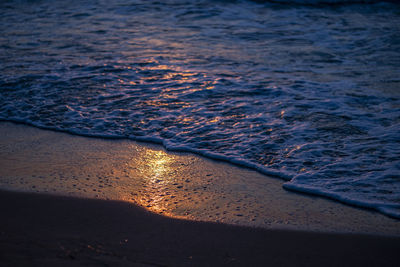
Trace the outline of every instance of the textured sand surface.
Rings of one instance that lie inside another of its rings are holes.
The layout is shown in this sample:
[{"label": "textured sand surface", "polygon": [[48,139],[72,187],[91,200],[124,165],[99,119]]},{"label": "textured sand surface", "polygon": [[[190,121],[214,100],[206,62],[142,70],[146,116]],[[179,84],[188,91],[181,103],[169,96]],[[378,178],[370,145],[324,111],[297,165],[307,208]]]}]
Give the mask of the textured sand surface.
[{"label": "textured sand surface", "polygon": [[137,204],[151,211],[173,217],[276,229],[279,228],[331,232],[373,233],[400,236],[400,221],[392,219],[372,211],[359,209],[321,198],[293,193],[282,189],[282,180],[265,176],[254,171],[186,153],[171,153],[158,146],[124,140],[111,140],[81,137],[58,132],[47,131],[23,125],[0,122],[0,188],[15,191],[37,192],[80,197],[129,201]]},{"label": "textured sand surface", "polygon": [[122,202],[74,198],[41,194],[19,193],[0,191],[0,208],[2,215],[0,222],[0,266],[226,266],[381,266],[398,266],[400,245],[400,238],[351,234],[332,234],[298,231],[257,229],[220,224],[173,219],[151,213],[130,203]]}]

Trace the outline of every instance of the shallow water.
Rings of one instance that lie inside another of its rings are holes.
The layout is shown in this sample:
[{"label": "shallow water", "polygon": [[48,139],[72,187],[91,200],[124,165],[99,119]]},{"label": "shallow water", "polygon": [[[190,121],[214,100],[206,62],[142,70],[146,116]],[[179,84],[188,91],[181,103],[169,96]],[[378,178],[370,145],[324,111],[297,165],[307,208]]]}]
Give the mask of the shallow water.
[{"label": "shallow water", "polygon": [[106,137],[123,137],[161,143],[169,149],[189,151],[255,168],[264,173],[276,175],[289,181],[283,186],[288,189],[325,195],[344,202],[375,208],[386,214],[400,218],[400,6],[391,3],[328,5],[315,6],[234,1],[120,1],[8,1],[0,3],[0,119],[23,122],[42,127],[86,135]]}]

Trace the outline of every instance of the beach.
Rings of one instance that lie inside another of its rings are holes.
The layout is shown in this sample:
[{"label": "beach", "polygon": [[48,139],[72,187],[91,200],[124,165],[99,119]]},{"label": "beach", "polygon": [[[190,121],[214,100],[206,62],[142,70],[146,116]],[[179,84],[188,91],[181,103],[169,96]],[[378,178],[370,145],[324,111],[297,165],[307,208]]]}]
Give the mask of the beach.
[{"label": "beach", "polygon": [[[148,2],[137,0],[121,0],[115,1],[90,0],[79,5],[46,0],[37,2],[12,1],[0,4],[0,27],[4,37],[0,39],[0,119],[78,135],[120,140],[103,150],[119,152],[134,153],[123,149],[123,139],[155,143],[171,151],[187,152],[249,168],[286,181],[284,188],[292,191],[322,196],[352,205],[369,208],[400,219],[399,186],[400,161],[399,140],[400,125],[398,119],[400,112],[398,55],[400,48],[397,38],[400,21],[397,3],[350,4],[353,0],[340,1],[334,6],[323,4],[324,0],[315,0],[316,6],[302,5],[303,0],[284,1],[280,4],[263,1],[212,1],[208,0]],[[195,158],[166,155],[162,149],[148,149],[132,145],[138,152],[134,158],[152,159],[151,165],[160,167],[157,172],[169,172],[161,167],[181,159],[195,168],[204,162]],[[263,180],[246,182],[234,172],[229,186],[235,191],[235,178],[243,187],[270,188]],[[194,185],[189,191],[193,200],[208,190]],[[235,204],[229,208],[243,215],[244,206]],[[96,155],[89,155],[83,162],[96,164]],[[152,195],[158,189],[155,183],[149,187]],[[156,170],[143,164],[144,172]],[[163,209],[165,204],[146,204]],[[221,179],[206,178],[213,184]],[[213,208],[229,204],[223,201]],[[260,216],[253,214],[256,224]],[[221,213],[218,219],[227,222]],[[119,142],[118,149],[111,147]],[[266,225],[276,224],[267,220]],[[94,181],[89,177],[88,185]]]},{"label": "beach", "polygon": [[331,234],[299,231],[267,230],[200,222],[172,219],[150,213],[141,208],[125,202],[83,199],[24,193],[13,193],[1,191],[0,196],[2,213],[0,243],[0,266],[220,266],[224,265],[231,266],[398,266],[400,243],[399,238],[350,234]]},{"label": "beach", "polygon": [[[375,212],[344,205],[330,200],[285,191],[280,180],[222,162],[205,159],[189,153],[171,153],[158,146],[126,140],[109,140],[98,138],[90,138],[34,128],[24,125],[2,122],[0,126],[1,136],[1,212],[1,261],[4,266],[143,266],[149,265],[172,266],[203,265],[275,266],[395,266],[399,259],[398,252],[400,246],[399,221]],[[136,152],[141,148],[151,154],[159,162],[164,161],[163,167],[147,163],[149,170],[142,166],[144,156]],[[257,182],[264,181],[271,184],[265,188],[262,200],[257,191],[251,187],[251,181]],[[201,194],[178,188],[182,182],[189,188],[210,188]],[[133,164],[137,169],[124,177],[121,173]],[[246,175],[246,191],[234,173],[240,176]],[[177,160],[167,165],[168,159],[167,154]],[[125,154],[129,154],[130,166],[125,164]],[[166,154],[161,159],[153,155],[160,155],[161,151]],[[145,183],[140,182],[147,177],[149,181]],[[220,209],[215,209],[216,204],[221,205]],[[225,212],[224,217],[216,214]]]},{"label": "beach", "polygon": [[0,1],[0,253],[0,266],[370,266],[398,266],[400,261],[400,74],[399,3],[392,1],[320,0],[255,1],[251,0],[191,0],[145,1],[141,0],[33,1]]}]

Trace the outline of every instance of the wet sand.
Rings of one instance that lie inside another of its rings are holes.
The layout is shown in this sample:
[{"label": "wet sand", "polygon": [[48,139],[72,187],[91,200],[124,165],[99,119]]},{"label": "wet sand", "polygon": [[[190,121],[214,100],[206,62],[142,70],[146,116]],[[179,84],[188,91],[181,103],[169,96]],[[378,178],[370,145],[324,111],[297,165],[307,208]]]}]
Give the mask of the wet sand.
[{"label": "wet sand", "polygon": [[190,153],[173,153],[164,150],[161,146],[135,142],[128,140],[109,140],[98,138],[88,138],[21,125],[2,122],[0,126],[0,189],[16,191],[46,193],[78,197],[129,201],[156,213],[174,217],[202,221],[208,221],[273,229],[288,229],[314,231],[383,234],[400,236],[400,221],[388,217],[372,211],[356,208],[322,198],[287,191],[282,188],[283,180],[263,175],[255,171],[225,163],[207,159]]},{"label": "wet sand", "polygon": [[395,266],[400,260],[398,253],[400,246],[400,222],[375,212],[348,206],[322,198],[292,193],[282,189],[283,181],[260,174],[254,171],[207,159],[188,153],[171,153],[158,146],[133,142],[128,140],[109,140],[76,136],[63,133],[43,130],[23,125],[1,122],[0,127],[0,201],[2,217],[0,224],[0,266],[86,266],[207,265],[235,265],[248,266],[254,265],[287,266]]}]

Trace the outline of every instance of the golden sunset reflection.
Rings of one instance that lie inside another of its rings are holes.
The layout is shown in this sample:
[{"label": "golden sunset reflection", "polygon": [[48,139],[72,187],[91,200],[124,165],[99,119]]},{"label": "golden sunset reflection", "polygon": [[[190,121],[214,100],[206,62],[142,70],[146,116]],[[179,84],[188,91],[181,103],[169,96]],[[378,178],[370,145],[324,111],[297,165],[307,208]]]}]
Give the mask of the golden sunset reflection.
[{"label": "golden sunset reflection", "polygon": [[144,149],[141,153],[140,160],[132,163],[142,179],[143,183],[143,193],[134,201],[154,212],[161,213],[167,215],[171,215],[168,206],[170,205],[169,201],[176,196],[170,193],[171,182],[172,184],[175,171],[173,166],[176,161],[172,155],[160,150]]},{"label": "golden sunset reflection", "polygon": [[169,102],[157,100],[149,100],[143,102],[148,106],[163,107],[176,106],[174,107],[179,106],[183,108],[190,107],[190,105],[188,102],[178,101]]},{"label": "golden sunset reflection", "polygon": [[[122,68],[135,71],[138,75],[134,79],[124,78],[119,78],[118,82],[124,86],[151,85],[156,82],[157,84],[149,90],[159,90],[158,99],[149,99],[142,102],[147,106],[166,107],[176,107],[178,106],[184,108],[191,107],[190,103],[186,101],[182,101],[179,97],[205,90],[212,90],[218,82],[218,79],[209,80],[209,77],[204,73],[181,67],[173,64],[169,65],[162,64],[156,59],[142,61],[140,65],[135,68],[130,66],[129,65]],[[159,87],[160,83],[165,86]],[[191,84],[196,84],[196,86],[192,86]],[[121,62],[122,64],[127,62]]]},{"label": "golden sunset reflection", "polygon": [[169,165],[173,159],[167,154],[163,151],[159,150],[161,151],[146,149],[143,155],[143,159],[146,163],[139,166],[139,170],[144,176],[148,177],[150,182],[155,182],[162,181],[158,178],[163,179],[163,175],[167,173],[170,169]]},{"label": "golden sunset reflection", "polygon": [[208,121],[207,124],[211,124],[219,122],[221,119],[222,118],[218,116],[216,117],[215,117]]}]

